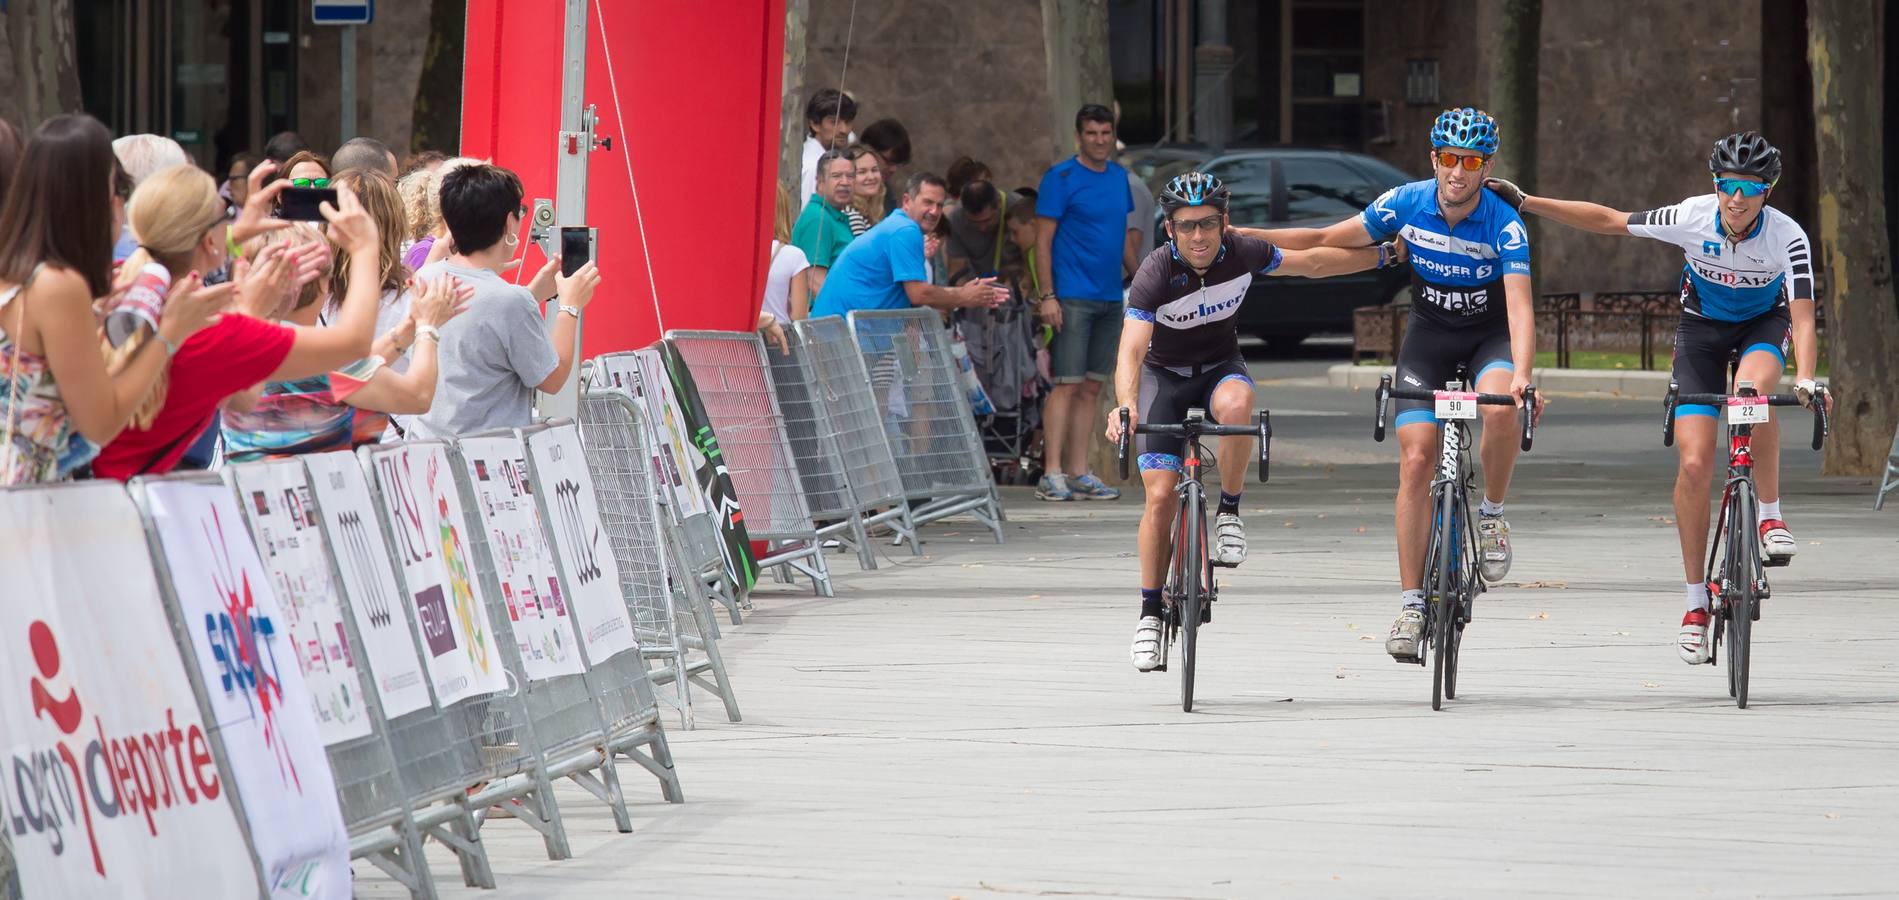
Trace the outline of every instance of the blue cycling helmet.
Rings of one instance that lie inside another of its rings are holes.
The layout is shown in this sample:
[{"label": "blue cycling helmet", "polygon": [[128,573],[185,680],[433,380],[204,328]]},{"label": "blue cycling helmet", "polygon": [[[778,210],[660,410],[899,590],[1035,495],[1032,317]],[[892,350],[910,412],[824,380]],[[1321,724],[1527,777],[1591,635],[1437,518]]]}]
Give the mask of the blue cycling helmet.
[{"label": "blue cycling helmet", "polygon": [[1432,147],[1437,148],[1452,148],[1478,151],[1487,156],[1495,153],[1499,145],[1499,131],[1495,118],[1483,111],[1468,107],[1444,111],[1436,120],[1431,133]]},{"label": "blue cycling helmet", "polygon": [[1172,178],[1157,198],[1165,214],[1169,214],[1184,207],[1211,206],[1225,213],[1228,208],[1230,193],[1216,176],[1196,171],[1190,171]]}]

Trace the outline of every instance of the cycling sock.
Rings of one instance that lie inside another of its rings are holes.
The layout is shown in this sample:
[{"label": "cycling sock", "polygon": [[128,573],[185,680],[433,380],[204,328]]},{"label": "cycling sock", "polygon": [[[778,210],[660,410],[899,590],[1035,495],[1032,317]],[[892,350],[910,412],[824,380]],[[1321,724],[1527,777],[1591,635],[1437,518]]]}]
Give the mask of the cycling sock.
[{"label": "cycling sock", "polygon": [[1704,582],[1685,584],[1687,605],[1687,611],[1708,610],[1710,603],[1710,598],[1708,590],[1708,585]]},{"label": "cycling sock", "polygon": [[1225,514],[1238,514],[1241,497],[1240,493],[1229,494],[1222,489],[1216,513]]},{"label": "cycling sock", "polygon": [[1141,618],[1151,617],[1161,617],[1164,611],[1161,589],[1140,588],[1142,601],[1141,612]]},{"label": "cycling sock", "polygon": [[1502,516],[1504,511],[1504,507],[1502,503],[1493,501],[1486,496],[1481,503],[1479,510],[1480,516],[1493,518]]},{"label": "cycling sock", "polygon": [[1409,589],[1402,592],[1402,600],[1404,607],[1422,610],[1426,607],[1425,592],[1421,589]]},{"label": "cycling sock", "polygon": [[1782,516],[1780,508],[1780,501],[1776,500],[1771,502],[1761,501],[1758,507],[1758,518],[1763,521],[1770,519],[1780,519]]}]

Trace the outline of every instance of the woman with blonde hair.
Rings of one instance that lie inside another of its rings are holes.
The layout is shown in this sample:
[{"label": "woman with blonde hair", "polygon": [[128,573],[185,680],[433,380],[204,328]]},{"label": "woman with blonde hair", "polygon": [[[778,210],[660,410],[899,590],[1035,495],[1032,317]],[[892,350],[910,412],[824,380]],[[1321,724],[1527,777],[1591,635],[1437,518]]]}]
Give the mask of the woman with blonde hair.
[{"label": "woman with blonde hair", "polygon": [[800,211],[798,202],[786,185],[780,184],[778,188],[768,272],[761,308],[760,328],[765,329],[770,324],[762,320],[769,315],[775,323],[787,323],[809,317],[810,293],[807,274],[811,266],[804,251],[789,242],[790,232]]},{"label": "woman with blonde hair", "polygon": [[26,147],[0,214],[0,381],[0,429],[0,485],[64,480],[82,471],[103,445],[117,437],[174,358],[177,347],[202,328],[229,297],[229,289],[202,289],[198,277],[181,279],[161,314],[152,316],[155,338],[128,355],[114,374],[100,353],[94,300],[111,293],[112,250],[130,185],[112,152],[110,133],[96,120],[82,114],[54,117],[39,127]]},{"label": "woman with blonde hair", "polygon": [[887,212],[884,201],[884,185],[880,158],[872,147],[862,144],[853,144],[844,151],[854,168],[850,206],[844,211],[850,220],[853,236],[859,236],[882,220]]}]

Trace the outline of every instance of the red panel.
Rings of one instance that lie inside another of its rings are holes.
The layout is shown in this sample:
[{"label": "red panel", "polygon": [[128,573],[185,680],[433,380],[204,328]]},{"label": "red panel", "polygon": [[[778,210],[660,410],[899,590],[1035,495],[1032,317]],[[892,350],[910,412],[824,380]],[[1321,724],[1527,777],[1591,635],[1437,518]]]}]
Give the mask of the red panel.
[{"label": "red panel", "polygon": [[[688,4],[647,0],[594,1],[590,6],[586,100],[598,106],[598,135],[612,138],[612,148],[591,154],[587,221],[598,228],[602,287],[589,311],[583,341],[586,356],[647,345],[666,328],[747,330],[754,324],[763,288],[775,178],[783,50],[783,0]],[[555,197],[559,123],[562,5],[551,0],[469,0],[461,149],[465,155],[491,158],[521,175],[530,199]],[[526,278],[541,262],[539,251],[529,250],[520,276]],[[639,187],[637,220],[628,166]]]}]

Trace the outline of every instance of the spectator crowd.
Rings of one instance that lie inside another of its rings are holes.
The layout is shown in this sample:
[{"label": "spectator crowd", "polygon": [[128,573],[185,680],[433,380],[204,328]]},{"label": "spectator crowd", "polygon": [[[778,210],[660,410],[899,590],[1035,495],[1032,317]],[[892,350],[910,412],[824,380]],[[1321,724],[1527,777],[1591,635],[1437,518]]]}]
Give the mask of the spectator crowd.
[{"label": "spectator crowd", "polygon": [[[0,484],[22,484],[92,477],[120,479],[212,465],[352,448],[368,443],[531,425],[533,391],[556,391],[573,375],[576,321],[600,282],[591,260],[569,276],[553,258],[522,285],[510,277],[525,215],[522,184],[511,171],[477,160],[421,153],[403,162],[378,140],[354,138],[325,157],[292,132],[274,136],[260,155],[236,155],[221,185],[169,138],[144,133],[116,138],[87,115],[50,118],[28,137],[0,121],[0,398]],[[319,201],[307,214],[292,196]],[[556,299],[551,321],[539,310]]]},{"label": "spectator crowd", "polygon": [[[1123,290],[1154,240],[1154,199],[1137,177],[1112,160],[1116,147],[1114,114],[1106,107],[1086,104],[1075,116],[1077,154],[1050,167],[1037,186],[1003,189],[987,166],[966,156],[956,160],[944,175],[904,171],[911,158],[910,138],[900,122],[883,118],[854,133],[858,104],[848,95],[828,88],[809,97],[799,191],[780,187],[769,271],[759,325],[771,337],[786,319],[921,307],[940,310],[962,339],[983,342],[967,351],[986,360],[987,389],[1012,410],[1039,401],[1043,471],[1036,493],[1045,500],[1114,499],[1120,494],[1089,471],[1088,456],[1101,389],[1113,373],[1121,326]],[[992,363],[1025,355],[1037,360],[1031,371]]]}]

